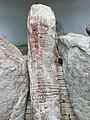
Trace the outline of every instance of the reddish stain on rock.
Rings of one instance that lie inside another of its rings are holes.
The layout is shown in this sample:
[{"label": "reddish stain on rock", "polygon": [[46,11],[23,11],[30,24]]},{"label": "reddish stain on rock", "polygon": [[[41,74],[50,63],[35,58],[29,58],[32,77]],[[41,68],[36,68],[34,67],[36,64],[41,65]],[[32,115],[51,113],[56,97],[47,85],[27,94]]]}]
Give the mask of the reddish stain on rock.
[{"label": "reddish stain on rock", "polygon": [[[44,24],[45,23],[46,25],[46,20],[43,24],[42,21],[41,21],[39,22],[38,22],[34,24],[31,23],[30,25],[31,29],[31,35],[30,33],[31,37],[31,43],[30,41],[31,47],[32,55],[31,55],[33,59],[35,59],[36,62],[38,67],[37,69],[38,69],[37,77],[38,79],[38,88],[40,91],[39,96],[37,96],[41,99],[39,99],[40,101],[38,102],[45,102],[45,98],[46,100],[45,95],[46,97],[45,92],[46,90],[45,89],[43,74],[42,59],[43,55],[42,57],[42,54],[45,47],[45,42],[48,29],[47,28]],[[36,20],[37,22],[37,17]]]}]

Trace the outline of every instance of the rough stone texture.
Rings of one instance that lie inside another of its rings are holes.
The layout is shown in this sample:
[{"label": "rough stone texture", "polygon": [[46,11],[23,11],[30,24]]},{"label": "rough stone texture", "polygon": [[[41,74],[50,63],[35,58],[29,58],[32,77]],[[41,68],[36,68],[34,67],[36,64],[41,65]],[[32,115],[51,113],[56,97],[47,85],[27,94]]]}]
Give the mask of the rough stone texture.
[{"label": "rough stone texture", "polygon": [[1,38],[0,39],[0,120],[24,120],[25,108],[25,104],[27,96],[28,86],[28,76],[27,69],[26,60],[22,55],[20,52],[15,46]]},{"label": "rough stone texture", "polygon": [[59,84],[57,78],[56,64],[57,58],[57,52],[55,49],[55,36],[56,32],[55,19],[54,13],[52,12],[51,8],[44,5],[39,4],[37,5],[33,5],[28,16],[27,27],[28,25],[28,46],[29,50],[28,57],[29,61],[28,64],[30,79],[30,89],[31,103],[33,107],[34,120],[60,120],[60,115],[59,96]]},{"label": "rough stone texture", "polygon": [[64,36],[59,37],[59,52],[63,59],[63,67],[64,77],[68,87],[71,99],[72,105],[77,116],[79,120],[90,120],[90,37],[87,37],[82,35],[71,33],[68,34]]},{"label": "rough stone texture", "polygon": [[[73,110],[70,100],[70,96],[68,92],[67,87],[65,83],[65,80],[63,78],[63,73],[62,66],[59,65],[58,68],[58,79],[60,87],[59,90],[60,88],[60,94],[59,92],[60,96],[60,102],[59,100],[60,104],[61,118],[61,120],[77,120],[77,119]],[[28,96],[27,106],[26,109],[25,120],[34,120],[32,111],[31,100],[29,94]]]}]

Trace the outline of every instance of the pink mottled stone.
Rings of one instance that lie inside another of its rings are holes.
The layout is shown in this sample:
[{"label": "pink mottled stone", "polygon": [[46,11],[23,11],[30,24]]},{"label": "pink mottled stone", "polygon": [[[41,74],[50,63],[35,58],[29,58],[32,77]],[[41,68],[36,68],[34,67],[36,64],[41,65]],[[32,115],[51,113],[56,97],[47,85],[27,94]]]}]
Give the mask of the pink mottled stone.
[{"label": "pink mottled stone", "polygon": [[54,62],[56,56],[55,53],[55,42],[56,28],[55,24],[56,20],[53,12],[50,7],[45,6],[45,5],[38,4],[32,6],[28,16],[27,24],[28,30],[28,64],[30,80],[30,89],[31,103],[33,107],[33,111],[34,117],[35,120],[60,120],[60,113],[59,96],[59,84],[57,78],[56,64]]}]

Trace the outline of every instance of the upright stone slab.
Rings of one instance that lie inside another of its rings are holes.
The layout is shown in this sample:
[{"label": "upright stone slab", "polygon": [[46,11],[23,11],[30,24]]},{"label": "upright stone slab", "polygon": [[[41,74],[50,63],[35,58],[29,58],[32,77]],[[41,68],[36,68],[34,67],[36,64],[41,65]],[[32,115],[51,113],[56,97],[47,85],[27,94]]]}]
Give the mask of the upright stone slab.
[{"label": "upright stone slab", "polygon": [[0,39],[0,120],[24,120],[25,108],[27,95],[28,89],[28,79],[27,66],[26,61],[23,57],[19,50],[13,45],[5,40],[1,38]]},{"label": "upright stone slab", "polygon": [[63,59],[63,68],[64,78],[67,84],[70,95],[71,101],[73,107],[75,112],[78,119],[79,120],[90,120],[90,37],[87,37],[83,35],[71,33],[68,33],[68,34],[64,36],[60,36],[58,40],[59,40],[59,52]]},{"label": "upright stone slab", "polygon": [[56,28],[55,24],[56,20],[54,14],[51,9],[51,8],[44,5],[38,4],[32,6],[28,16],[27,27],[28,25],[28,53],[28,64],[30,79],[30,89],[31,103],[33,107],[34,119],[37,120],[60,120],[60,114],[59,97],[59,84],[57,78],[56,64],[57,58],[57,53],[55,49],[55,40]]}]

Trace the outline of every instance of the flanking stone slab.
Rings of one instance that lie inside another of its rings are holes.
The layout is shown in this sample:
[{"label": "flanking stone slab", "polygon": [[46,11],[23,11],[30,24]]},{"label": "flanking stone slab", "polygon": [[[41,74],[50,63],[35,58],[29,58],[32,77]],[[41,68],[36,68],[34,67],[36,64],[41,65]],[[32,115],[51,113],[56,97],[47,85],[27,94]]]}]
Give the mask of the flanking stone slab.
[{"label": "flanking stone slab", "polygon": [[53,12],[50,7],[44,5],[38,4],[32,6],[28,16],[27,24],[28,30],[28,66],[30,78],[30,89],[31,103],[33,108],[34,120],[60,120],[61,116],[60,116],[59,89],[59,83],[57,77],[57,72],[56,68],[57,60],[57,52],[55,46],[56,25],[55,24],[56,20]]},{"label": "flanking stone slab", "polygon": [[2,38],[0,38],[0,120],[24,120],[25,108],[27,95],[28,89],[28,79],[27,64],[26,60],[22,55],[18,49],[13,45]]},{"label": "flanking stone slab", "polygon": [[68,34],[64,36],[60,36],[58,40],[59,42],[59,52],[61,57],[62,55],[63,61],[63,68],[64,78],[67,84],[69,91],[72,104],[72,105],[77,116],[79,120],[90,120],[90,37],[87,37],[83,35],[71,33],[68,33]]}]

